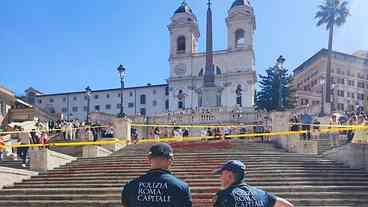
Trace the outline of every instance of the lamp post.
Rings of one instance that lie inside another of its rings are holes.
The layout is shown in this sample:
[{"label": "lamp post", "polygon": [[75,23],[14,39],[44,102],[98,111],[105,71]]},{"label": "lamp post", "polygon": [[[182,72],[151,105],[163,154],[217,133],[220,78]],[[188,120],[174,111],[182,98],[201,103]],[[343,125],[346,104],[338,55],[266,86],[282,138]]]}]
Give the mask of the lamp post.
[{"label": "lamp post", "polygon": [[88,86],[87,86],[85,90],[86,90],[87,98],[87,109],[86,122],[89,123],[89,119],[90,107],[90,99],[92,92],[91,88]]},{"label": "lamp post", "polygon": [[322,89],[321,96],[321,110],[319,116],[322,117],[325,115],[324,108],[324,86],[326,81],[324,77],[323,76],[320,80],[320,84]]},{"label": "lamp post", "polygon": [[125,115],[123,108],[123,94],[124,84],[126,73],[126,68],[125,70],[124,66],[120,65],[119,66],[117,69],[119,76],[121,85],[120,98],[121,96],[120,110],[119,117],[124,119]]},{"label": "lamp post", "polygon": [[286,60],[282,55],[277,59],[277,63],[276,65],[278,74],[279,82],[279,96],[278,101],[280,109],[280,111],[283,110],[283,93],[282,95],[283,90],[282,79],[282,75],[283,65]]},{"label": "lamp post", "polygon": [[331,110],[333,113],[336,109],[335,104],[335,92],[336,94],[335,90],[336,84],[334,83],[333,82],[331,86],[332,90],[331,92],[332,98],[331,106]]}]

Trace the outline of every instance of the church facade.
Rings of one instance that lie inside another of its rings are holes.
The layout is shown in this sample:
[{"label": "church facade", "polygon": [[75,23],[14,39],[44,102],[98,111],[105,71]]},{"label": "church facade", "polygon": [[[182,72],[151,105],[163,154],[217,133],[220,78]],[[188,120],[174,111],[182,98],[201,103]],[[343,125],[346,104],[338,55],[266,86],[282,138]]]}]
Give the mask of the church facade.
[{"label": "church facade", "polygon": [[[213,42],[212,25],[212,12],[209,5],[207,12],[206,52],[198,52],[197,48],[200,35],[197,18],[189,6],[184,2],[175,12],[168,27],[170,34],[170,54],[169,58],[170,66],[170,76],[168,80],[170,95],[169,99],[170,105],[170,110],[174,111],[186,108],[218,107],[229,108],[239,107],[240,108],[252,108],[254,104],[254,100],[256,79],[254,43],[254,36],[256,27],[254,11],[249,1],[240,0],[236,0],[232,5],[228,12],[228,16],[226,20],[228,41],[226,49],[219,51],[213,51],[212,40]],[[207,70],[210,70],[214,77],[213,92],[206,86],[205,80]],[[206,97],[211,95],[205,93],[214,93],[213,101],[205,101]]]},{"label": "church facade", "polygon": [[[256,83],[255,54],[254,47],[254,38],[256,26],[254,11],[249,0],[235,0],[228,11],[228,15],[225,21],[227,28],[227,47],[223,50],[213,51],[213,39],[217,37],[212,32],[212,16],[211,3],[209,2],[207,10],[207,26],[205,34],[206,42],[206,51],[198,52],[198,44],[201,33],[198,26],[198,19],[188,4],[184,1],[174,13],[168,26],[168,30],[170,34],[170,42],[169,61],[170,71],[167,84],[157,85],[150,85],[124,89],[123,95],[124,99],[123,107],[126,114],[130,116],[142,115],[147,116],[161,115],[170,112],[177,112],[189,110],[216,109],[223,111],[253,111]],[[87,109],[91,112],[103,112],[115,115],[119,113],[120,103],[120,90],[116,88],[96,91],[92,91],[92,95],[89,102],[85,91],[53,94],[43,94],[38,91],[27,90],[26,95],[35,105],[51,113],[61,114],[68,119],[74,119],[85,120]],[[86,103],[91,104],[88,108]]]}]

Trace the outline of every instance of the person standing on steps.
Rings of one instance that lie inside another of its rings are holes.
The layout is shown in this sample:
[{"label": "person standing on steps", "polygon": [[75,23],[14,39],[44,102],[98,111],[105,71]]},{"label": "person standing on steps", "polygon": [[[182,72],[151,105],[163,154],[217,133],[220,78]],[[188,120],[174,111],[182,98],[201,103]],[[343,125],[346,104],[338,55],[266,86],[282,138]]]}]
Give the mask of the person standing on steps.
[{"label": "person standing on steps", "polygon": [[241,206],[262,207],[294,207],[291,203],[284,199],[275,196],[258,188],[252,187],[244,183],[243,183],[245,172],[245,165],[241,161],[237,160],[230,160],[224,164],[218,169],[214,171],[214,174],[221,174],[221,180],[222,186],[224,190],[218,192],[214,199],[214,207],[237,207]]},{"label": "person standing on steps", "polygon": [[144,175],[127,183],[124,187],[121,194],[122,207],[192,207],[192,198],[190,190],[187,184],[179,179],[172,175],[169,169],[173,161],[173,150],[169,144],[163,143],[159,143],[152,146],[149,151],[148,160],[152,168]]}]

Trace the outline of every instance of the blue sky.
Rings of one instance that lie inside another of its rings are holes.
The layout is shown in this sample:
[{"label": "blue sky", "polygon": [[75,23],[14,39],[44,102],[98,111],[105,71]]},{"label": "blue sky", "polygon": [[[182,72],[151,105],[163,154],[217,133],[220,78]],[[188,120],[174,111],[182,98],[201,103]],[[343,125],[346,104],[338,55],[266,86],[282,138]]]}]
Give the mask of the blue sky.
[{"label": "blue sky", "polygon": [[[45,93],[63,92],[83,90],[88,84],[93,89],[102,89],[119,87],[119,82],[115,67],[122,63],[128,69],[127,86],[132,86],[161,83],[165,83],[169,73],[168,57],[169,37],[167,26],[174,11],[180,4],[182,0],[142,0],[138,1],[116,0],[65,0],[61,1],[39,0],[0,0],[0,85],[3,85],[21,95],[25,89],[31,86]],[[294,68],[327,44],[327,33],[323,28],[315,28],[314,14],[321,0],[253,0],[257,21],[256,40],[255,44],[257,73],[263,73],[266,68],[274,64],[274,60],[281,54],[287,58],[286,66],[290,69]],[[350,0],[351,14],[347,24],[336,31],[334,48],[342,52],[351,53],[359,49],[368,50],[367,0]],[[224,49],[226,45],[226,32],[225,19],[227,11],[234,0],[213,0],[214,28],[214,49]],[[199,20],[201,33],[200,50],[204,49],[206,0],[187,0]]]}]

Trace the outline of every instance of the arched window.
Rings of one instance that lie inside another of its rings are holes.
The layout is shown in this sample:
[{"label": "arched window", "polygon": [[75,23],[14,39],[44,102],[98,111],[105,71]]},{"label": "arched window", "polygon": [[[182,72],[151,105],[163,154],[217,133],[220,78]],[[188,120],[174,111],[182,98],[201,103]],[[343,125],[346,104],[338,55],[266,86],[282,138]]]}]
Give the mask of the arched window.
[{"label": "arched window", "polygon": [[179,90],[179,92],[177,96],[178,100],[178,109],[185,109],[185,95],[182,90]]},{"label": "arched window", "polygon": [[204,68],[202,68],[199,73],[199,77],[203,76],[203,72],[204,74],[203,69]]},{"label": "arched window", "polygon": [[245,34],[244,30],[240,29],[238,29],[237,31],[236,29],[235,36],[235,46],[238,47],[243,47],[245,44]]},{"label": "arched window", "polygon": [[179,38],[178,36],[177,43],[177,53],[184,53],[186,49],[186,40],[184,36],[180,36]]},{"label": "arched window", "polygon": [[241,108],[242,106],[242,90],[241,85],[238,85],[235,92],[236,94],[236,104],[240,106]]},{"label": "arched window", "polygon": [[216,75],[221,75],[222,73],[221,68],[220,70],[219,66],[216,66]]}]

